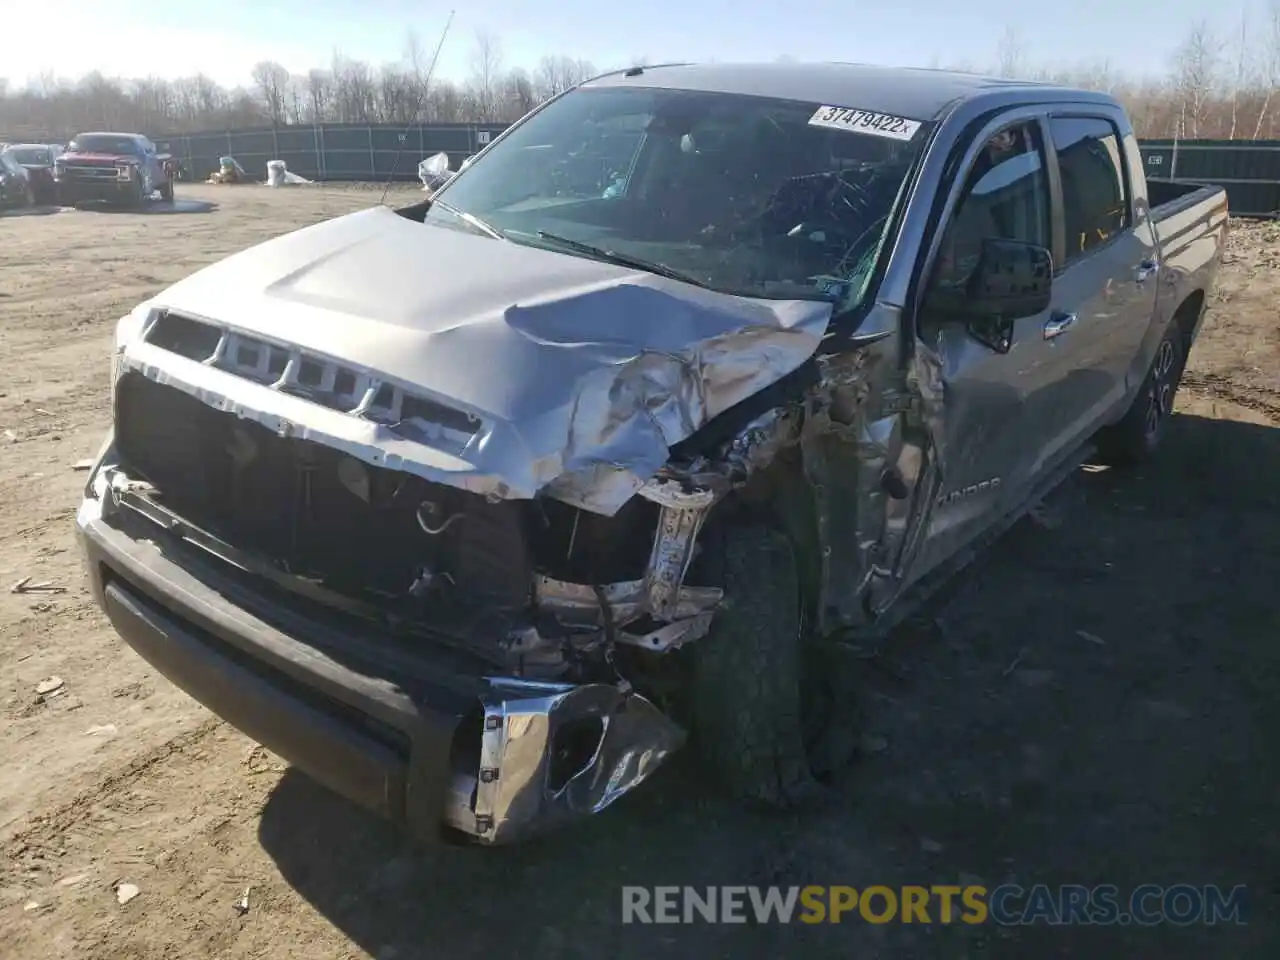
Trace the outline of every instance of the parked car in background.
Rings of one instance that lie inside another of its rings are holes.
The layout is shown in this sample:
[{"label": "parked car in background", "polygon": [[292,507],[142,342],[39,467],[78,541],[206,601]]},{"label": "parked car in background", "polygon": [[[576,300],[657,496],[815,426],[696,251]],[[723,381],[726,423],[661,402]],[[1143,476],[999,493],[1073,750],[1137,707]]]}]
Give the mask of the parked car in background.
[{"label": "parked car in background", "polygon": [[54,170],[58,201],[66,206],[87,201],[102,201],[142,208],[157,190],[165,201],[173,201],[177,164],[170,155],[158,153],[153,143],[143,135],[131,133],[90,132],[77,135],[68,145],[66,151],[55,159]]},{"label": "parked car in background", "polygon": [[27,171],[36,203],[41,204],[51,204],[57,201],[57,192],[54,177],[54,162],[61,149],[55,145],[23,143],[10,145],[7,150]]},{"label": "parked car in background", "polygon": [[0,208],[26,207],[35,204],[32,186],[28,172],[17,160],[9,149],[0,150]]},{"label": "parked car in background", "polygon": [[[1096,452],[1118,465],[1155,453],[1208,302],[1229,219],[1222,187],[1149,180],[1125,110],[1103,93],[951,73],[836,64],[639,66],[592,80],[532,111],[425,201],[395,211],[379,206],[291,232],[205,268],[141,304],[118,323],[112,370],[114,429],[91,472],[77,522],[94,596],[123,638],[161,673],[256,740],[348,797],[430,839],[446,827],[484,843],[510,841],[601,809],[642,781],[691,732],[704,768],[740,799],[786,808],[810,798],[857,741],[850,690],[839,685],[841,644],[871,645]],[[618,151],[618,131],[638,128],[629,157]]]}]

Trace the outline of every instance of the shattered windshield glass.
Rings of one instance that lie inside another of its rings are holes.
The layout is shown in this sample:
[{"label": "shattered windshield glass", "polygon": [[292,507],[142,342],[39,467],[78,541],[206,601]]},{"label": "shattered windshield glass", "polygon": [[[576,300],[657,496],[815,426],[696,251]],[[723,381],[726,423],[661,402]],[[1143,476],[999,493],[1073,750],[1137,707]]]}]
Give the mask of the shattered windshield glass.
[{"label": "shattered windshield glass", "polygon": [[430,210],[425,222],[488,234],[573,255],[638,266],[724,292],[764,298],[841,300],[848,307],[862,295],[903,184],[925,134],[918,129],[909,139],[817,123],[821,104],[710,92],[626,87],[578,90],[549,104],[481,155],[439,193],[443,202]]}]

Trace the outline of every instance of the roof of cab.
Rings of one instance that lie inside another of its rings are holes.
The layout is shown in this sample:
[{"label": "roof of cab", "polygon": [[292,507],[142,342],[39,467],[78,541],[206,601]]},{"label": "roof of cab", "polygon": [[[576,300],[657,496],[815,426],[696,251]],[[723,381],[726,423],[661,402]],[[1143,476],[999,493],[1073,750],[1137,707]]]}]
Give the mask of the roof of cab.
[{"label": "roof of cab", "polygon": [[621,70],[587,81],[585,87],[638,86],[764,96],[880,112],[922,121],[936,120],[950,104],[989,92],[1023,89],[1038,98],[1051,94],[1066,94],[1071,99],[1096,99],[1099,95],[1040,83],[921,68],[901,68],[849,63],[777,63],[743,64],[673,64]]}]

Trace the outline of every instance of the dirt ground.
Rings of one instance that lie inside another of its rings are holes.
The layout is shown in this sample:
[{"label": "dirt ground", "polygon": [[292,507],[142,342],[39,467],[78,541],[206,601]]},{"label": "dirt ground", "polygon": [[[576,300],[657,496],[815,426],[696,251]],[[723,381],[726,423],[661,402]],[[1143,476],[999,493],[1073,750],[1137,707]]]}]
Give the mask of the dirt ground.
[{"label": "dirt ground", "polygon": [[[705,787],[687,757],[593,823],[545,841],[512,849],[421,848],[291,771],[157,676],[114,635],[86,595],[71,519],[86,475],[72,466],[95,453],[108,422],[108,350],[114,320],[143,298],[208,262],[277,233],[378,202],[369,189],[180,187],[180,212],[163,215],[81,211],[0,219],[0,842],[0,957],[25,958],[336,957],[651,956],[1029,957],[1050,956],[1236,958],[1280,956],[1280,602],[1280,224],[1235,224],[1209,320],[1193,355],[1167,445],[1157,462],[1136,473],[1082,472],[1039,523],[1023,522],[964,577],[928,628],[907,628],[865,677],[866,755],[839,780],[830,805],[807,818],[766,819],[731,808]],[[1037,928],[885,926],[621,926],[621,885],[979,883],[1247,884],[1248,926]],[[63,593],[10,593],[23,577],[65,588]],[[119,881],[137,885],[139,896],[122,906],[113,891]],[[35,692],[51,676],[63,682],[51,697]],[[248,887],[250,910],[234,909]]]}]

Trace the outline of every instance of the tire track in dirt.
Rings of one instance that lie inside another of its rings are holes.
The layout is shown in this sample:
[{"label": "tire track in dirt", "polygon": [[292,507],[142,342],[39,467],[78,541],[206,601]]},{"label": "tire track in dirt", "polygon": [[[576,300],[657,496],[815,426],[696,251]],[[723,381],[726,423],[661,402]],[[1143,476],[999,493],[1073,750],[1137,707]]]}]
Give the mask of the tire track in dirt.
[{"label": "tire track in dirt", "polygon": [[1213,374],[1203,374],[1186,372],[1179,388],[1206,398],[1226,400],[1264,415],[1280,423],[1280,390],[1258,385],[1241,385],[1225,377]]},{"label": "tire track in dirt", "polygon": [[129,786],[157,766],[201,743],[223,725],[223,721],[211,716],[193,729],[180,734],[133,758],[121,769],[104,777],[91,787],[51,812],[34,815],[24,829],[14,834],[6,845],[7,872],[14,869],[19,862],[25,863],[55,844],[56,840],[93,815],[95,806]]}]

